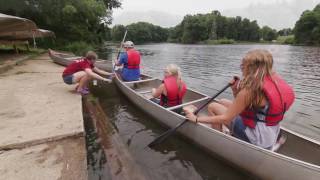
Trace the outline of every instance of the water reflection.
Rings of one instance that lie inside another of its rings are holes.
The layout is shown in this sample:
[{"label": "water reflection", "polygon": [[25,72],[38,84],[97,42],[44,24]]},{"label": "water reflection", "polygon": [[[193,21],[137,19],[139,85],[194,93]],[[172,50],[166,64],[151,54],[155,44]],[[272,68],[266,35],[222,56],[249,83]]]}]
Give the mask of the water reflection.
[{"label": "water reflection", "polygon": [[84,107],[83,106],[84,113],[83,111],[83,116],[84,120],[86,135],[85,133],[87,152],[87,161],[88,169],[87,167],[88,174],[88,178],[91,180],[111,179],[111,175],[109,174],[109,170],[107,166],[107,161],[105,155],[101,146],[99,143],[99,139],[94,127],[90,118],[90,116]]}]

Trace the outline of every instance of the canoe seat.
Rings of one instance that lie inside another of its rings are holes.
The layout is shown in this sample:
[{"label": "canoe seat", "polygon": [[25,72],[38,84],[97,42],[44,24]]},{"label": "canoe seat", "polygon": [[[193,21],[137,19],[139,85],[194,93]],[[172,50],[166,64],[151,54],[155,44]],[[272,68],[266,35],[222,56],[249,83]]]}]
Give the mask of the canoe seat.
[{"label": "canoe seat", "polygon": [[153,97],[151,93],[153,92],[150,90],[142,90],[140,91],[136,91],[137,93],[141,95],[145,98],[147,99],[151,99]]},{"label": "canoe seat", "polygon": [[200,102],[206,100],[210,98],[208,97],[204,97],[200,99],[198,99],[184,103],[176,106],[166,108],[169,110],[172,111],[176,109],[181,108],[185,106]]},{"label": "canoe seat", "polygon": [[157,80],[154,78],[150,78],[152,79],[146,79],[134,81],[123,82],[126,84],[132,84],[146,82]]},{"label": "canoe seat", "polygon": [[150,90],[146,90],[144,91],[137,91],[137,93],[141,94],[145,94],[153,92]]}]

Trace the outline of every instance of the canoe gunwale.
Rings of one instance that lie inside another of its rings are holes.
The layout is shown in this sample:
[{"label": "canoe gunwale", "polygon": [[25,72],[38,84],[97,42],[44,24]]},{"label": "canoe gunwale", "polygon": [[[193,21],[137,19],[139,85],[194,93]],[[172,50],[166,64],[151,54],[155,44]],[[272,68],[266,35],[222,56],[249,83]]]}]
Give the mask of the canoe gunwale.
[{"label": "canoe gunwale", "polygon": [[[83,58],[80,56],[73,56],[65,58],[67,60],[73,60]],[[62,58],[64,57],[59,57]]]},{"label": "canoe gunwale", "polygon": [[[257,151],[259,151],[268,155],[270,155],[274,157],[279,158],[283,160],[287,160],[291,162],[289,163],[293,163],[300,166],[315,170],[319,172],[320,172],[320,166],[304,161],[297,159],[269,150],[263,148],[241,140],[229,135],[214,129],[207,126],[203,123],[198,123],[194,125],[199,125],[204,127],[207,130],[215,133],[241,145],[242,146],[248,147]],[[283,130],[286,131],[284,128]],[[280,128],[282,129],[282,127]]]}]

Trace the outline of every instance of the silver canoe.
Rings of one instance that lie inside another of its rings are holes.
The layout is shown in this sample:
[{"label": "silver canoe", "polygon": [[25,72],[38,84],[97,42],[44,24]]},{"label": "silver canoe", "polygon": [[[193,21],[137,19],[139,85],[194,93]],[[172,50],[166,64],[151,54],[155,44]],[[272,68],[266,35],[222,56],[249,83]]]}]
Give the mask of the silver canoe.
[{"label": "silver canoe", "polygon": [[[56,63],[63,66],[67,66],[69,64],[74,60],[82,58],[81,56],[76,56],[72,54],[68,53],[54,51],[49,49],[49,55],[52,60]],[[111,61],[104,60],[100,59],[98,59],[95,63],[95,65],[99,68],[103,69],[107,71],[111,71],[112,69],[112,65]]]},{"label": "silver canoe", "polygon": [[[281,128],[282,134],[287,137],[286,141],[277,152],[270,151],[242,141],[224,133],[215,130],[204,124],[188,122],[177,131],[201,147],[212,155],[217,155],[246,171],[255,175],[263,179],[295,180],[320,180],[320,143],[309,138],[291,131],[285,128]],[[151,92],[151,88],[157,87],[161,84],[161,80],[145,75],[141,75],[142,80],[130,82],[123,82],[117,75],[114,80],[119,89],[136,105],[159,121],[161,123],[171,128],[174,127],[186,118],[173,111],[184,106],[192,104],[199,107],[210,99],[210,97],[194,90],[188,89],[183,101],[182,105],[169,108],[164,108],[150,101]],[[57,63],[67,60],[63,57],[53,55],[50,56]],[[206,107],[199,114],[207,114]],[[105,69],[104,66],[99,68]]]}]

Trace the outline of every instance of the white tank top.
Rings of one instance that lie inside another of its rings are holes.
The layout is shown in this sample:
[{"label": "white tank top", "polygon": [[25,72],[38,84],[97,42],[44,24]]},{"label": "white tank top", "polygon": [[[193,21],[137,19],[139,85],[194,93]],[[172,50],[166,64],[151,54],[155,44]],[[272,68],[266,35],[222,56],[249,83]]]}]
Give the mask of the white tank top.
[{"label": "white tank top", "polygon": [[[251,143],[260,147],[268,149],[270,148],[276,143],[278,135],[279,135],[280,131],[280,124],[278,124],[274,126],[267,126],[266,123],[257,121],[255,128],[252,128],[246,127],[245,132],[247,136]],[[261,114],[257,114],[258,118],[261,120],[265,120],[265,115]],[[265,114],[268,110],[268,104],[262,110]]]}]

